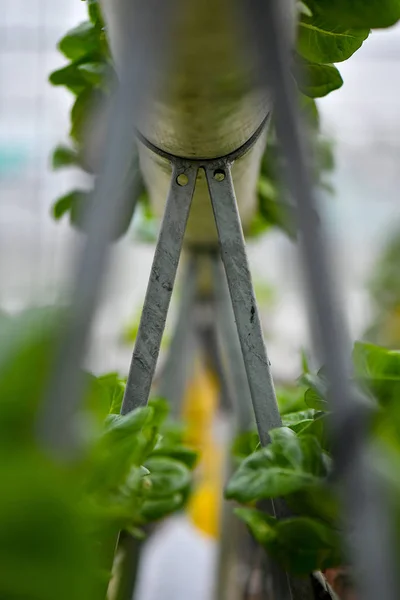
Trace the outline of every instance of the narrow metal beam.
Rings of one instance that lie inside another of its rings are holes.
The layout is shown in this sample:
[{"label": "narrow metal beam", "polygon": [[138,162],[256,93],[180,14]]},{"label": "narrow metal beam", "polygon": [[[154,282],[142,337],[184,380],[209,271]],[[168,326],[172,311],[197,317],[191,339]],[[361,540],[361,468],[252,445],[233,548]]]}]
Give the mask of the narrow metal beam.
[{"label": "narrow metal beam", "polygon": [[291,76],[291,47],[280,0],[254,0],[250,6],[243,6],[243,16],[249,19],[249,41],[254,44],[254,57],[259,60],[259,83],[272,89],[275,96],[275,114],[277,133],[286,158],[286,176],[290,191],[297,204],[297,219],[302,239],[301,250],[315,320],[312,324],[323,361],[326,366],[330,387],[329,400],[332,411],[331,423],[336,469],[341,478],[349,548],[358,579],[358,591],[364,600],[395,600],[398,596],[396,588],[394,550],[391,538],[387,504],[369,465],[366,449],[366,438],[368,431],[365,406],[358,399],[349,382],[350,366],[350,348],[348,334],[338,300],[323,232],[313,218],[316,202],[310,162],[311,153],[307,145],[306,132],[302,129],[296,102],[298,95]]},{"label": "narrow metal beam", "polygon": [[[282,424],[279,412],[270,368],[262,333],[260,320],[248,262],[243,233],[234,190],[229,162],[225,161],[218,166],[206,164],[205,169],[218,235],[222,260],[224,265],[234,313],[257,425],[261,443],[264,447],[270,442],[269,431]],[[287,573],[277,567],[273,571],[274,591],[278,600],[289,600],[299,597],[292,594],[292,586]],[[281,500],[268,502],[269,513],[278,516],[287,516],[287,509]]]},{"label": "narrow metal beam", "polygon": [[171,185],[155,253],[135,346],[133,354],[122,407],[122,415],[136,408],[147,404],[160,347],[180,256],[185,230],[195,186],[198,168],[197,166],[176,163],[173,167]]},{"label": "narrow metal beam", "polygon": [[232,305],[225,277],[221,271],[221,267],[218,256],[212,261],[213,281],[216,298],[216,311],[217,315],[216,326],[221,356],[225,363],[229,382],[231,382],[230,391],[235,407],[235,412],[237,417],[236,432],[246,432],[253,428],[255,424],[254,413],[248,379],[238,336],[236,329]]},{"label": "narrow metal beam", "polygon": [[183,399],[187,384],[192,372],[192,366],[196,344],[196,336],[192,325],[194,305],[197,287],[197,261],[191,256],[188,262],[182,281],[182,290],[177,319],[172,340],[168,350],[168,355],[161,375],[157,393],[162,397],[167,399],[170,405],[172,417],[180,417]]},{"label": "narrow metal beam", "polygon": [[130,35],[123,55],[118,87],[114,95],[109,112],[108,133],[105,158],[85,220],[86,241],[77,265],[72,296],[65,326],[55,358],[55,364],[38,424],[38,438],[54,452],[67,457],[76,450],[80,442],[75,420],[83,392],[83,383],[80,370],[88,343],[92,322],[100,295],[104,273],[107,263],[109,245],[118,227],[120,219],[136,190],[138,182],[134,172],[137,168],[136,131],[138,117],[144,118],[146,103],[153,87],[159,83],[149,78],[149,73],[161,73],[168,54],[170,27],[172,20],[172,1],[148,0],[144,3],[139,0],[124,0],[124,4],[118,3],[116,10],[127,10],[125,22],[130,30]]},{"label": "narrow metal beam", "polygon": [[205,170],[218,234],[222,260],[224,265],[238,333],[249,385],[257,424],[261,442],[265,446],[269,441],[269,430],[282,425],[278,407],[270,367],[262,334],[261,325],[245,248],[245,243],[236,201],[231,174],[230,163],[224,162],[220,167],[206,166]]}]

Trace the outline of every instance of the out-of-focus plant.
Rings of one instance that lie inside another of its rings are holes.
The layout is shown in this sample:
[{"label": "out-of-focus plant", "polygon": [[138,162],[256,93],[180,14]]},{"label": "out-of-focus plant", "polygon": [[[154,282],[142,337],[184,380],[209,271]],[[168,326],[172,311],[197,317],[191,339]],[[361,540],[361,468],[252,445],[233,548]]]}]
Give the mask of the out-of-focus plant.
[{"label": "out-of-focus plant", "polygon": [[[356,10],[361,14],[368,13],[365,18],[354,18],[355,11],[337,0],[333,9],[328,2],[307,1],[298,3],[299,11],[296,49],[293,55],[292,72],[298,86],[300,107],[309,125],[315,153],[315,172],[316,184],[330,190],[330,184],[326,177],[333,168],[333,156],[331,143],[320,134],[318,109],[314,99],[320,98],[341,87],[343,83],[340,73],[334,64],[348,59],[362,44],[367,37],[371,27],[381,27],[383,23],[396,21],[396,11],[395,0],[384,0],[392,5],[380,15],[370,10]],[[70,146],[58,146],[53,153],[53,168],[76,166],[93,175],[96,171],[96,165],[89,164],[83,150],[83,139],[94,109],[108,96],[108,82],[116,80],[98,0],[87,1],[89,19],[68,32],[59,43],[58,48],[68,61],[66,66],[53,72],[50,76],[50,81],[53,85],[67,87],[76,97],[71,113]],[[258,235],[272,226],[279,227],[291,236],[295,237],[291,202],[282,186],[278,183],[279,169],[282,159],[279,147],[272,130],[262,164],[258,188],[259,209],[246,235]],[[68,213],[73,226],[80,227],[83,208],[90,199],[90,192],[83,190],[74,190],[57,201],[53,208],[53,215],[57,219]],[[138,234],[148,240],[154,240],[156,230],[153,217],[148,208],[147,194],[144,189],[140,200],[145,208],[140,214]],[[123,235],[131,224],[134,202],[121,221],[119,235]],[[360,5],[370,4],[360,0]]]},{"label": "out-of-focus plant", "polygon": [[[294,574],[303,575],[340,567],[347,562],[337,494],[329,479],[332,470],[330,438],[326,426],[328,414],[327,394],[328,390],[323,368],[317,373],[306,373],[300,378],[297,397],[292,405],[285,400],[281,406],[283,427],[271,431],[271,443],[265,448],[260,448],[257,434],[253,432],[240,436],[234,444],[233,451],[238,467],[226,488],[226,497],[242,504],[235,512],[247,524],[255,538],[273,558]],[[366,450],[370,458],[370,463],[385,489],[389,491],[393,509],[392,523],[397,545],[396,551],[400,553],[400,478],[398,466],[400,462],[400,352],[357,341],[353,352],[354,374],[353,383],[362,389],[375,409],[370,428],[370,436]],[[261,500],[282,497],[293,511],[293,517],[278,520],[257,507]]]},{"label": "out-of-focus plant", "polygon": [[191,471],[196,461],[196,453],[183,445],[181,432],[168,423],[168,406],[163,400],[153,399],[147,407],[138,409],[123,417],[119,413],[126,383],[115,374],[97,377],[85,372],[86,391],[79,415],[79,424],[84,436],[81,455],[63,463],[42,446],[37,436],[37,423],[49,381],[62,315],[52,310],[32,310],[17,316],[1,316],[0,373],[0,479],[2,483],[0,498],[0,598],[64,599],[87,600],[104,597],[109,582],[118,532],[123,530],[138,538],[144,535],[143,527],[183,508],[187,501],[191,486]]},{"label": "out-of-focus plant", "polygon": [[390,237],[383,251],[376,264],[368,286],[373,306],[372,323],[365,335],[366,339],[375,343],[394,348],[400,347],[400,255],[400,230],[397,229]]}]

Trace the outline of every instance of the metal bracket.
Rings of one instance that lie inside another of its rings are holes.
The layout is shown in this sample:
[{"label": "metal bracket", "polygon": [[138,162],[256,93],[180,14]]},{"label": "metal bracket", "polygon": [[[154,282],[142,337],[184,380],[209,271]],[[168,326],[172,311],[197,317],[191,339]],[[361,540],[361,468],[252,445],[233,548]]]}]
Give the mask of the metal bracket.
[{"label": "metal bracket", "polygon": [[204,169],[209,190],[218,236],[222,260],[225,270],[255,415],[261,442],[265,445],[269,440],[269,430],[281,424],[269,362],[266,351],[246,251],[244,238],[231,175],[231,165],[238,158],[247,152],[260,136],[267,122],[268,117],[253,136],[239,149],[227,156],[209,160],[188,160],[167,154],[154,147],[141,137],[141,141],[154,151],[168,159],[172,165],[172,178],[163,220],[157,244],[128,378],[123,404],[122,412],[126,413],[147,403],[155,370],[180,256],[187,221],[195,188],[198,169]]}]

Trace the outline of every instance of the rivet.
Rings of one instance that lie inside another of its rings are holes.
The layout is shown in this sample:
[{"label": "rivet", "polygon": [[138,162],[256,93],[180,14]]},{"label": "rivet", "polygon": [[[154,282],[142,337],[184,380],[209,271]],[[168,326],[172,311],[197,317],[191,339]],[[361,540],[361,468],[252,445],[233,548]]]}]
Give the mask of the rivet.
[{"label": "rivet", "polygon": [[222,169],[218,169],[214,171],[214,179],[219,182],[222,182],[225,178],[225,173]]},{"label": "rivet", "polygon": [[189,181],[188,176],[184,173],[182,173],[177,176],[176,180],[179,186],[185,186],[187,185]]}]

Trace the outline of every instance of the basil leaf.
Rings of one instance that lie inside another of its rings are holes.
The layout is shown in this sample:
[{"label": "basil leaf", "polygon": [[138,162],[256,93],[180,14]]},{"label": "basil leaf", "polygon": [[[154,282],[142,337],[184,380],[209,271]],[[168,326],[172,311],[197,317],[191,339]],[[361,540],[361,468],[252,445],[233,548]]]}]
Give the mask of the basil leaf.
[{"label": "basil leaf", "polygon": [[89,21],[85,21],[69,31],[67,33],[60,41],[58,45],[59,49],[64,55],[67,58],[73,61],[77,61],[85,56],[101,52],[101,48],[99,38],[99,34],[94,25]]},{"label": "basil leaf", "polygon": [[146,461],[144,465],[150,472],[148,478],[150,485],[147,494],[147,499],[156,499],[172,495],[178,492],[181,492],[191,484],[191,475],[189,470],[186,466],[174,459],[165,457],[153,456]]},{"label": "basil leaf", "polygon": [[190,449],[183,446],[171,445],[162,445],[158,446],[153,450],[152,455],[156,457],[160,456],[170,458],[180,462],[190,469],[193,469],[198,459],[198,454],[194,451]]},{"label": "basil leaf", "polygon": [[295,60],[295,76],[299,89],[303,94],[312,98],[317,98],[322,97],[339,88],[343,85],[343,80],[337,68],[331,64],[320,64],[302,59],[300,57]]},{"label": "basil leaf", "polygon": [[147,521],[155,521],[161,519],[170,514],[182,508],[184,504],[184,496],[180,493],[178,493],[166,498],[163,497],[144,501],[141,510],[141,517]]},{"label": "basil leaf", "polygon": [[305,0],[305,4],[309,7],[313,15],[321,16],[328,22],[332,28],[339,25],[343,27],[363,29],[384,28],[394,25],[400,18],[400,4],[399,0]]},{"label": "basil leaf", "polygon": [[52,211],[53,217],[57,220],[61,219],[65,214],[69,213],[73,215],[72,221],[75,222],[80,219],[77,219],[77,215],[79,215],[82,210],[82,204],[86,202],[90,194],[88,192],[81,190],[74,190],[69,193],[63,196],[56,201],[52,207]]},{"label": "basil leaf", "polygon": [[373,393],[377,400],[384,406],[388,406],[397,401],[400,397],[400,351],[386,349],[382,347],[367,343],[358,342],[354,345],[353,356],[353,360],[356,378]]},{"label": "basil leaf", "polygon": [[317,63],[334,63],[343,61],[348,59],[354,52],[360,48],[363,42],[369,36],[369,29],[349,29],[341,28],[338,21],[338,25],[333,28],[321,17],[317,15],[311,17],[303,16],[299,24],[297,44],[297,51],[307,60]]},{"label": "basil leaf", "polygon": [[236,513],[249,527],[254,536],[264,547],[271,556],[283,565],[285,569],[292,573],[300,575],[306,575],[312,572],[340,565],[342,560],[340,537],[334,529],[314,519],[306,517],[298,517],[282,520],[278,520],[251,509],[236,509]]},{"label": "basil leaf", "polygon": [[307,436],[302,440],[296,437],[295,433],[286,428],[280,428],[271,432],[272,441],[270,445],[256,452],[243,461],[228,483],[225,493],[226,497],[244,503],[264,498],[272,498],[293,493],[308,485],[318,483],[318,477],[325,474],[325,469],[317,440],[311,436]]},{"label": "basil leaf", "polygon": [[78,95],[86,89],[88,84],[87,80],[85,76],[76,64],[70,64],[57,70],[53,71],[49,77],[49,82],[55,86],[63,86],[70,90],[74,94]]},{"label": "basil leaf", "polygon": [[52,168],[55,170],[66,167],[71,166],[81,166],[81,159],[78,152],[72,148],[63,145],[59,145],[54,149],[52,157]]}]

